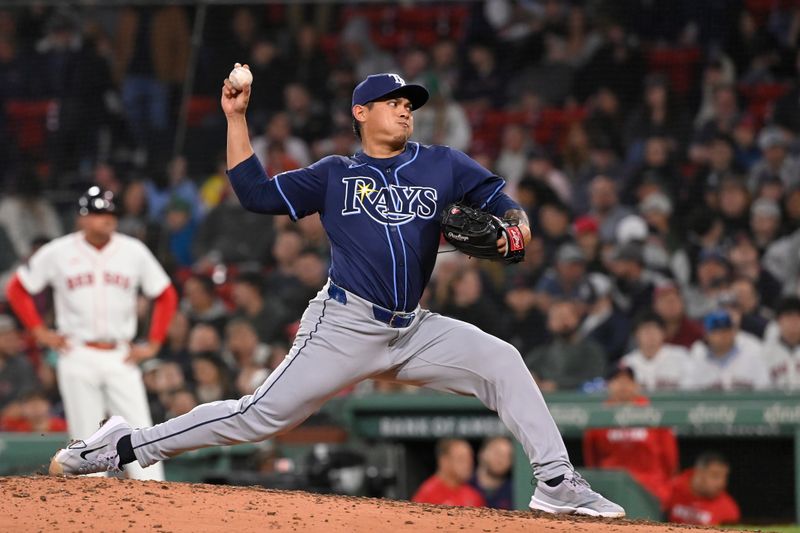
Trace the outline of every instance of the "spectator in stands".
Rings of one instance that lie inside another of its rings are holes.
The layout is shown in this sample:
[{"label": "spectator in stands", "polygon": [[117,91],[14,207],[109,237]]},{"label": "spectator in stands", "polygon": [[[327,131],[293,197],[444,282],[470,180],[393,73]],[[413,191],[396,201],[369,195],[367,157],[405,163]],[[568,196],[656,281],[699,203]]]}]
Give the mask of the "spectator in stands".
[{"label": "spectator in stands", "polygon": [[560,201],[568,206],[572,204],[572,187],[568,178],[562,171],[555,167],[552,157],[545,150],[535,147],[527,153],[526,173],[524,179],[532,179],[545,184],[554,191]]},{"label": "spectator in stands", "polygon": [[787,189],[800,183],[800,159],[789,154],[789,138],[783,130],[777,127],[771,126],[761,130],[758,137],[758,144],[763,156],[761,160],[754,164],[750,171],[750,187],[754,189],[761,182],[773,176],[778,177]]},{"label": "spectator in stands", "polygon": [[578,306],[575,302],[563,300],[554,302],[549,306],[547,327],[554,340],[534,349],[524,357],[527,366],[531,371],[543,392],[553,392],[557,390],[576,390],[587,382],[604,375],[606,366],[606,355],[598,344],[589,339],[578,336],[578,327],[580,323],[580,316]]},{"label": "spectator in stands", "polygon": [[189,60],[190,45],[189,22],[184,8],[177,6],[156,7],[140,6],[123,8],[118,17],[114,50],[115,81],[122,86],[122,98],[130,126],[139,151],[138,158],[140,163],[145,163],[148,153],[151,157],[160,150],[159,143],[163,143],[170,117],[169,90],[184,82]]},{"label": "spectator in stands", "polygon": [[202,215],[202,204],[197,186],[188,176],[188,163],[184,156],[174,156],[164,167],[165,173],[157,162],[155,166],[156,170],[155,179],[146,180],[145,185],[150,218],[162,224],[165,222],[168,208],[176,200],[181,200],[189,207],[192,220],[199,220]]},{"label": "spectator in stands", "polygon": [[514,123],[505,126],[502,133],[501,148],[495,163],[496,172],[506,179],[513,190],[525,174],[528,157],[528,153],[531,147],[531,142],[522,125]]},{"label": "spectator in stands", "polygon": [[647,269],[644,262],[644,249],[642,245],[636,242],[630,242],[621,246],[617,246],[613,252],[610,270],[613,281],[613,300],[620,310],[630,317],[635,317],[652,307],[652,301],[653,289],[662,277]]},{"label": "spectator in stands", "polygon": [[12,402],[16,401],[25,393],[38,388],[38,380],[35,372],[28,358],[22,351],[22,343],[19,331],[14,320],[8,315],[0,313],[0,410]]},{"label": "spectator in stands", "polygon": [[750,213],[750,234],[759,256],[764,253],[769,245],[780,237],[781,223],[781,212],[778,202],[770,198],[762,197],[752,203]]},{"label": "spectator in stands", "polygon": [[514,448],[509,438],[501,436],[487,438],[479,448],[477,466],[469,484],[483,496],[486,506],[490,508],[512,510],[513,506],[513,488],[510,474],[514,457]]},{"label": "spectator in stands", "polygon": [[664,324],[666,344],[681,346],[687,349],[703,337],[703,330],[700,324],[686,316],[684,302],[679,286],[672,281],[664,280],[655,285],[653,299],[653,310],[662,320]]},{"label": "spectator in stands", "polygon": [[274,114],[268,121],[264,134],[253,139],[252,146],[254,151],[265,168],[270,165],[269,154],[269,148],[272,143],[278,143],[282,145],[286,155],[302,168],[311,164],[309,146],[301,139],[292,135],[289,115],[284,110]]},{"label": "spectator in stands", "polygon": [[634,102],[638,100],[641,88],[641,81],[645,76],[644,63],[637,39],[632,35],[627,34],[624,24],[620,19],[610,19],[605,27],[603,34],[603,44],[591,57],[579,74],[575,85],[578,98],[583,100],[594,87],[606,86],[616,94],[620,101],[627,102]]},{"label": "spectator in stands", "polygon": [[286,340],[282,331],[284,323],[284,312],[278,301],[273,298],[265,299],[263,276],[256,272],[243,272],[234,279],[232,287],[232,299],[235,306],[235,316],[246,319],[255,327],[260,341],[269,344]]},{"label": "spectator in stands", "polygon": [[[526,247],[526,255],[525,260],[506,276],[507,286],[503,299],[505,306],[510,312],[507,319],[507,340],[517,348],[520,353],[526,353],[548,339],[545,314],[537,304],[537,296],[532,287],[534,280],[538,279],[541,274],[542,252],[541,240],[534,236],[531,241]],[[436,266],[443,263],[440,259]]]},{"label": "spectator in stands", "polygon": [[369,21],[362,17],[354,17],[349,20],[341,32],[340,41],[343,54],[342,59],[354,66],[357,79],[364,79],[371,74],[383,72],[397,72],[397,67],[392,56],[379,48],[374,42],[371,35]]},{"label": "spectator in stands", "polygon": [[[310,90],[316,98],[322,98],[327,94],[326,87],[331,69],[324,53],[321,48],[319,35],[316,29],[310,24],[305,24],[296,32],[294,45],[287,57],[292,58],[289,67],[289,79],[302,84]],[[389,72],[393,70],[379,70],[373,72]]]},{"label": "spectator in stands", "polygon": [[185,314],[181,312],[176,312],[168,328],[167,337],[160,350],[157,357],[162,360],[169,361],[185,361],[188,357],[188,342],[190,330],[189,322]]},{"label": "spectator in stands", "polygon": [[572,225],[572,233],[575,239],[575,242],[581,250],[587,262],[587,271],[592,272],[604,271],[601,255],[601,242],[599,236],[599,225],[596,219],[589,214],[576,218]]},{"label": "spectator in stands", "polygon": [[281,303],[286,310],[286,316],[289,321],[299,319],[309,300],[313,298],[325,283],[327,275],[327,266],[316,251],[306,250],[299,255],[293,265],[291,277],[287,279],[287,285],[279,295]]},{"label": "spectator in stands", "polygon": [[502,337],[506,334],[506,324],[500,311],[488,296],[479,272],[476,267],[462,269],[450,282],[450,297],[441,312],[446,315],[469,323],[490,334]]},{"label": "spectator in stands", "polygon": [[650,136],[644,142],[644,152],[643,159],[639,167],[631,176],[626,185],[626,192],[625,199],[628,204],[633,205],[643,201],[649,194],[660,193],[665,194],[671,199],[678,198],[678,171],[673,162],[669,141],[666,137],[658,136]]},{"label": "spectator in stands", "polygon": [[192,327],[198,323],[206,323],[211,325],[221,332],[227,319],[228,312],[221,300],[217,297],[214,283],[210,277],[194,274],[183,283],[181,310],[187,317]]},{"label": "spectator in stands", "polygon": [[767,338],[763,351],[766,363],[769,370],[772,383],[775,388],[794,391],[800,389],[800,299],[793,296],[784,298],[779,303],[776,310],[776,319],[778,330],[777,335]]},{"label": "spectator in stands", "polygon": [[590,187],[590,213],[598,222],[600,226],[600,237],[602,242],[613,242],[615,237],[616,227],[619,221],[626,216],[632,213],[631,209],[620,204],[615,181],[611,177],[604,175],[598,175],[591,180]]},{"label": "spectator in stands", "polygon": [[695,285],[690,286],[685,293],[687,315],[691,318],[702,318],[719,305],[719,297],[728,290],[731,277],[731,266],[724,254],[719,249],[705,249],[699,254],[696,273],[697,280]]},{"label": "spectator in stands", "polygon": [[205,403],[232,398],[236,395],[230,380],[229,370],[223,361],[216,353],[202,352],[197,354],[193,354],[191,363],[192,369],[192,378],[195,394],[200,403]]},{"label": "spectator in stands", "polygon": [[486,502],[479,492],[468,483],[473,473],[474,466],[473,450],[466,441],[459,439],[444,439],[437,442],[436,448],[437,470],[431,477],[424,481],[412,498],[413,502],[457,506],[480,507],[485,506]]},{"label": "spectator in stands", "polygon": [[737,174],[742,170],[736,162],[733,140],[730,136],[723,134],[718,134],[713,136],[702,145],[703,159],[699,169],[681,185],[678,198],[678,204],[682,210],[691,211],[702,208],[705,195],[707,190],[716,190],[726,177]]},{"label": "spectator in stands", "polygon": [[634,336],[637,348],[622,358],[621,364],[633,370],[637,383],[647,392],[679,389],[684,381],[689,370],[690,360],[687,350],[683,347],[665,343],[666,330],[664,321],[658,314],[650,312],[645,314],[638,318]]},{"label": "spectator in stands", "polygon": [[17,177],[13,192],[4,196],[0,201],[0,222],[14,246],[18,258],[26,258],[32,253],[31,244],[34,239],[41,237],[52,239],[62,235],[63,231],[61,222],[53,206],[44,194],[41,185],[40,178],[30,169],[25,169]]},{"label": "spectator in stands", "polygon": [[[688,256],[683,246],[679,231],[676,227],[676,221],[672,218],[673,210],[673,203],[664,193],[656,192],[648,195],[639,205],[638,209],[647,225],[649,232],[648,241],[659,246],[666,254],[665,272],[684,282],[688,282],[691,274],[691,267]],[[648,260],[647,249],[644,258]]]},{"label": "spectator in stands", "polygon": [[[439,144],[463,151],[468,151],[472,138],[472,128],[463,107],[446,92],[444,88],[440,86],[431,91],[431,84],[427,84],[431,95],[429,103],[414,113],[414,139],[423,144]],[[509,177],[498,171],[508,181]]]},{"label": "spectator in stands", "polygon": [[612,286],[610,278],[604,274],[593,272],[588,274],[587,281],[588,294],[581,296],[588,308],[579,329],[579,334],[598,343],[606,354],[608,363],[614,363],[623,355],[628,348],[630,331],[630,321],[627,316],[615,307],[611,296]]},{"label": "spectator in stands", "polygon": [[704,452],[697,459],[693,468],[683,472],[673,480],[669,499],[665,509],[670,522],[708,526],[727,524],[735,524],[740,522],[740,511],[738,505],[726,491],[731,466],[724,457],[714,452]]},{"label": "spectator in stands", "polygon": [[725,134],[729,135],[733,133],[734,128],[741,118],[740,112],[738,108],[736,90],[733,84],[725,83],[721,83],[713,88],[713,100],[709,115],[706,121],[699,125],[695,130],[695,137],[697,141],[702,142],[717,134]]},{"label": "spectator in stands", "polygon": [[745,183],[741,178],[730,176],[723,179],[718,188],[718,205],[719,213],[723,223],[726,238],[732,238],[739,234],[746,232],[749,227],[750,201],[749,192]]},{"label": "spectator in stands", "polygon": [[559,247],[555,257],[555,266],[547,271],[539,280],[536,286],[537,300],[540,310],[546,311],[553,300],[564,299],[576,299],[584,295],[586,290],[586,259],[580,247],[573,243],[569,242]]},{"label": "spectator in stands", "polygon": [[754,284],[758,293],[759,305],[762,301],[767,307],[772,308],[780,296],[782,288],[780,283],[773,274],[763,267],[760,261],[759,252],[753,239],[742,233],[728,250],[728,258],[731,264],[733,273],[736,277],[745,278]]},{"label": "spectator in stands", "polygon": [[738,165],[748,173],[756,162],[761,158],[761,153],[758,147],[756,140],[757,129],[755,119],[750,115],[744,115],[735,127],[732,135],[735,142],[735,158]]},{"label": "spectator in stands", "polygon": [[132,236],[146,243],[151,244],[157,240],[159,228],[157,224],[153,224],[147,217],[148,210],[146,189],[143,181],[139,180],[135,180],[128,183],[123,190],[121,199],[122,209],[119,217],[118,230],[121,233]]},{"label": "spectator in stands", "polygon": [[[555,260],[557,253],[561,246],[568,243],[572,240],[569,233],[570,227],[570,214],[568,208],[563,203],[556,199],[552,199],[541,204],[539,207],[537,216],[539,233],[542,239],[548,264],[553,264]],[[527,183],[536,182],[533,180],[526,180]]]},{"label": "spectator in stands", "polygon": [[252,113],[252,123],[257,124],[264,124],[271,115],[283,108],[283,101],[276,96],[283,93],[287,80],[291,79],[289,66],[280,48],[272,38],[260,36],[253,43],[247,55],[243,56],[229,54],[225,56],[227,63],[219,68],[219,72],[225,72],[232,67],[230,63],[232,58],[249,57],[248,65],[254,77],[259,82],[259,90],[252,93],[248,108],[248,113]]},{"label": "spectator in stands", "polygon": [[181,366],[176,362],[163,360],[159,358],[153,358],[142,364],[143,380],[147,394],[151,413],[155,423],[160,423],[167,419],[165,414],[172,392],[185,386],[185,377]]},{"label": "spectator in stands", "polygon": [[67,432],[67,425],[64,419],[55,415],[51,412],[52,408],[50,401],[44,393],[38,390],[31,390],[24,394],[11,406],[6,408],[0,421],[0,430],[4,431],[37,433],[58,432]]},{"label": "spectator in stands", "polygon": [[173,262],[179,267],[190,267],[194,262],[192,251],[192,246],[197,229],[197,223],[192,217],[192,207],[186,201],[176,197],[168,205],[165,212],[165,231],[161,238],[166,240],[165,246],[160,246],[161,250],[165,248],[169,250],[170,256],[166,261]]},{"label": "spectator in stands", "polygon": [[[449,39],[445,38],[436,42],[431,49],[431,60],[429,69],[430,83],[428,84],[429,90],[431,86],[438,87],[441,94],[452,98],[456,90],[459,79],[459,70],[458,65],[459,61],[458,50],[456,43]],[[417,129],[416,119],[417,115],[415,113],[415,134]]]},{"label": "spectator in stands", "polygon": [[240,204],[226,177],[220,203],[210,211],[200,224],[194,241],[193,254],[197,258],[196,267],[199,271],[206,271],[218,264],[241,264],[245,263],[260,264],[268,260],[274,236],[274,225],[271,217],[264,217],[246,210]]},{"label": "spectator in stands", "polygon": [[644,100],[638,109],[632,113],[626,126],[625,141],[628,146],[628,158],[641,159],[635,155],[642,150],[642,144],[647,138],[655,136],[663,137],[669,140],[672,147],[677,148],[685,137],[687,126],[687,119],[677,106],[675,98],[670,89],[668,79],[660,74],[652,74],[645,80]]},{"label": "spectator in stands", "polygon": [[720,57],[713,57],[704,67],[700,90],[700,102],[698,110],[694,120],[695,127],[700,127],[714,117],[715,111],[714,96],[716,88],[724,84],[731,84],[735,83],[735,69],[730,59],[720,53]]},{"label": "spectator in stands", "polygon": [[190,328],[186,349],[190,356],[206,352],[217,353],[221,352],[222,344],[221,337],[217,329],[213,326],[209,324],[201,322]]},{"label": "spectator in stands", "polygon": [[752,335],[758,342],[764,338],[769,321],[766,311],[761,308],[759,297],[756,287],[752,281],[745,277],[736,277],[731,284],[729,291],[721,296],[719,305],[730,312],[741,333]]},{"label": "spectator in stands", "polygon": [[194,393],[189,388],[183,387],[171,392],[168,396],[165,406],[166,408],[164,416],[166,420],[188,413],[198,405],[198,400]]},{"label": "spectator in stands", "polygon": [[[621,427],[591,429],[584,432],[583,443],[584,466],[605,469],[621,469],[627,471],[642,487],[659,500],[662,506],[668,502],[670,494],[670,479],[676,473],[678,466],[678,449],[677,440],[672,430],[664,427]],[[605,405],[618,406],[626,405],[635,406],[645,406],[649,404],[647,397],[641,394],[637,380],[637,373],[627,366],[617,366],[611,372],[607,380],[608,397]]]},{"label": "spectator in stands", "polygon": [[285,88],[283,94],[285,103],[284,108],[288,113],[292,135],[296,136],[310,145],[314,142],[326,136],[327,132],[330,131],[329,117],[323,105],[318,101],[313,99],[307,87],[299,83],[290,83]]},{"label": "spectator in stands", "polygon": [[761,343],[753,343],[737,337],[737,327],[729,312],[722,310],[716,310],[707,314],[704,319],[704,340],[695,342],[690,351],[691,361],[683,387],[692,390],[756,390],[765,389],[770,386],[770,378],[761,350]]},{"label": "spectator in stands", "polygon": [[499,71],[494,51],[486,44],[479,42],[473,42],[468,47],[466,57],[455,96],[468,107],[473,106],[483,108],[492,106],[501,107],[505,102],[507,96],[505,92],[505,85]]}]

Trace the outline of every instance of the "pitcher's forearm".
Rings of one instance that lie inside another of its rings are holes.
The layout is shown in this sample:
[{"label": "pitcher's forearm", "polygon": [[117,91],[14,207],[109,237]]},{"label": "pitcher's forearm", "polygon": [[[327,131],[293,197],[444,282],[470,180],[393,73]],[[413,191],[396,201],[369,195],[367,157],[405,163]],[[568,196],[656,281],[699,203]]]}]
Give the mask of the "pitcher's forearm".
[{"label": "pitcher's forearm", "polygon": [[226,116],[228,122],[227,131],[227,168],[232,169],[240,163],[252,156],[254,152],[250,142],[249,133],[245,116],[241,115]]}]

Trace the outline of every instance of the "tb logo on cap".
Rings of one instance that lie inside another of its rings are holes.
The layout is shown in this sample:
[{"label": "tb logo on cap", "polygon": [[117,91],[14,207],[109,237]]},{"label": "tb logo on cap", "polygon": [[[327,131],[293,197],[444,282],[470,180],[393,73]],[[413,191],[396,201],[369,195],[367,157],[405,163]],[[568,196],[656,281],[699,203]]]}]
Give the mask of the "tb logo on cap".
[{"label": "tb logo on cap", "polygon": [[397,85],[402,86],[406,85],[406,83],[403,78],[396,74],[392,73],[388,74],[388,76],[392,78],[395,82]]}]

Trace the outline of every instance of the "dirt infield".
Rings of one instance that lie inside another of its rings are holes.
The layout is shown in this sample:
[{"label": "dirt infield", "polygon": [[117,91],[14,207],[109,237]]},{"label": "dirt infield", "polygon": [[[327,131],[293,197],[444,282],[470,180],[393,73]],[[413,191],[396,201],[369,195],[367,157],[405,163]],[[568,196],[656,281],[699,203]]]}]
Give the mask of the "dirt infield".
[{"label": "dirt infield", "polygon": [[18,532],[81,531],[155,531],[161,533],[213,531],[247,532],[252,531],[291,531],[315,533],[436,532],[526,532],[662,532],[683,530],[675,526],[617,520],[594,520],[568,517],[556,518],[525,512],[514,512],[421,505],[394,501],[266,490],[258,488],[179,483],[146,482],[99,478],[56,478],[40,477],[0,477],[0,531]]}]

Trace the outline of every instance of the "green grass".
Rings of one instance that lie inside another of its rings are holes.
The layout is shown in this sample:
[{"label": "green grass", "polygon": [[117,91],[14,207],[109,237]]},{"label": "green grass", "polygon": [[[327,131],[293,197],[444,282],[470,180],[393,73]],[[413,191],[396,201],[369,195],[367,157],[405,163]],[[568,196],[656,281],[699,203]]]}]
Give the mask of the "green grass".
[{"label": "green grass", "polygon": [[735,526],[724,526],[725,529],[728,529],[742,531],[756,531],[782,533],[800,533],[800,526],[796,525],[786,525],[764,526],[740,525]]}]

